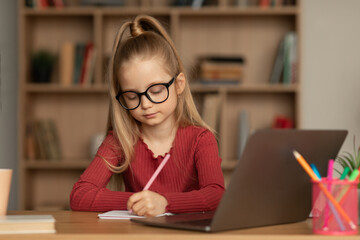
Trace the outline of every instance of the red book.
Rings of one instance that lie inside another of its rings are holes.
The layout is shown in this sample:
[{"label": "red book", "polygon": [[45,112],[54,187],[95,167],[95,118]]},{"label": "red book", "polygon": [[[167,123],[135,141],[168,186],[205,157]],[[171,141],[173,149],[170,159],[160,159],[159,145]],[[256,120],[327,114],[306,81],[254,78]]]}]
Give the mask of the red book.
[{"label": "red book", "polygon": [[260,0],[259,4],[261,8],[262,7],[269,7],[270,5],[270,0]]},{"label": "red book", "polygon": [[53,1],[55,8],[63,8],[64,7],[64,3],[63,0],[53,0]]},{"label": "red book", "polygon": [[82,85],[83,83],[84,85],[85,78],[85,74],[87,70],[88,69],[86,69],[89,64],[86,63],[89,61],[90,51],[92,51],[93,47],[93,43],[87,43],[86,46],[84,55],[82,63],[80,79],[79,83]]}]

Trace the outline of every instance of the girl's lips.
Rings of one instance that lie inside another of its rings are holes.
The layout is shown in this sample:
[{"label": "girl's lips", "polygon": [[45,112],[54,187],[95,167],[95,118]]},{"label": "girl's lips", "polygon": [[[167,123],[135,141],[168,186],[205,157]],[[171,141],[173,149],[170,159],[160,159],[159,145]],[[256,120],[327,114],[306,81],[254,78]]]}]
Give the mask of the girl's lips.
[{"label": "girl's lips", "polygon": [[147,117],[147,119],[154,118],[155,117],[157,113],[150,113],[152,114],[148,114],[144,115],[146,119]]}]

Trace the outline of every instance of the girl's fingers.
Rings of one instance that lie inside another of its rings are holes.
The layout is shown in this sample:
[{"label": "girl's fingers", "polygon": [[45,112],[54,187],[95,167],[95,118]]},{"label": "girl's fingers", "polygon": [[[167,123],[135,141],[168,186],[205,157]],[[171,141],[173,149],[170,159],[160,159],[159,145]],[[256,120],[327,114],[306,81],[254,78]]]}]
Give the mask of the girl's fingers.
[{"label": "girl's fingers", "polygon": [[132,209],[133,205],[137,202],[142,199],[141,194],[141,192],[137,193],[136,193],[131,196],[128,200],[127,204],[127,208],[128,210]]},{"label": "girl's fingers", "polygon": [[134,205],[134,209],[136,207],[136,211],[135,209],[133,211],[136,215],[141,216],[145,216],[146,214],[146,208],[144,207],[139,207],[135,206]]}]

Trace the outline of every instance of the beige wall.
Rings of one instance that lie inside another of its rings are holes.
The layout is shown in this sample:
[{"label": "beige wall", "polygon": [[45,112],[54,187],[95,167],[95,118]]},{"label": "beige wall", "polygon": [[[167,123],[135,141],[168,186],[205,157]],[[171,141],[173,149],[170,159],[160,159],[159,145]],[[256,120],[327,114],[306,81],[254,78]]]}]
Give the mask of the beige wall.
[{"label": "beige wall", "polygon": [[346,129],[350,132],[341,151],[352,151],[353,141],[353,136],[356,135],[358,146],[360,143],[360,29],[359,25],[360,21],[360,0],[303,0],[302,9],[302,68],[301,72],[302,76],[302,113],[301,126],[304,128],[315,128]]}]

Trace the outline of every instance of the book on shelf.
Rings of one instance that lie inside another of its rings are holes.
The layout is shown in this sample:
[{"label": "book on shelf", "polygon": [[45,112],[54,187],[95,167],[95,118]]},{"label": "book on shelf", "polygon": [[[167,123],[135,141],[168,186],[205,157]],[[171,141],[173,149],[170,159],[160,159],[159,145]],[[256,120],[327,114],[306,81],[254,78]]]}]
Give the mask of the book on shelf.
[{"label": "book on shelf", "polygon": [[239,83],[242,81],[244,69],[244,59],[238,56],[234,57],[230,56],[206,56],[208,57],[203,57],[199,59],[199,79],[203,83],[209,82],[210,83],[212,82],[228,84],[229,83]]},{"label": "book on shelf", "polygon": [[238,6],[244,7],[251,6],[270,7],[290,6],[295,6],[296,4],[296,0],[236,0],[235,3]]},{"label": "book on shelf", "polygon": [[123,6],[125,4],[125,0],[81,0],[80,3],[80,5],[87,6]]},{"label": "book on shelf", "polygon": [[207,123],[212,129],[216,130],[217,129],[220,115],[219,109],[220,111],[220,104],[221,98],[219,94],[205,94],[203,104],[202,113],[202,117],[206,124]]},{"label": "book on shelf", "polygon": [[296,49],[297,41],[296,33],[294,32],[289,32],[285,35],[284,54],[284,62],[283,83],[286,84],[290,84],[296,82],[296,78],[295,74],[296,72],[297,58],[297,53]]},{"label": "book on shelf", "polygon": [[55,224],[55,220],[53,216],[49,215],[8,215],[4,216],[0,216],[0,234],[28,234],[49,233],[56,233]]},{"label": "book on shelf", "polygon": [[64,6],[64,0],[25,0],[26,7],[41,9],[45,9],[51,7],[59,8],[63,8]]},{"label": "book on shelf", "polygon": [[297,54],[297,36],[295,32],[288,32],[280,42],[275,60],[269,82],[272,84],[276,84],[280,83],[287,84],[291,84],[296,83],[297,79],[297,67],[298,63]]},{"label": "book on shelf", "polygon": [[273,84],[277,84],[281,82],[282,72],[283,74],[284,62],[284,39],[282,39],[279,45],[276,57],[271,75],[270,79],[270,83]]},{"label": "book on shelf", "polygon": [[32,160],[36,159],[36,139],[35,139],[33,126],[29,123],[26,126],[26,141],[25,139],[26,143],[25,147],[26,149],[26,157],[28,160]]},{"label": "book on shelf", "polygon": [[61,85],[68,86],[72,85],[72,80],[74,69],[75,44],[72,42],[65,42],[61,47],[60,53],[59,56],[59,81]]},{"label": "book on shelf", "polygon": [[29,122],[27,128],[27,153],[26,155],[29,160],[39,159],[50,160],[59,160],[62,154],[61,151],[59,139],[56,126],[54,121],[50,119],[40,119],[42,120],[37,120]]},{"label": "book on shelf", "polygon": [[65,86],[74,85],[89,85],[93,84],[94,80],[94,71],[96,62],[97,52],[92,42],[82,43],[67,42],[62,45],[60,52],[59,67],[60,80],[60,84]]}]

